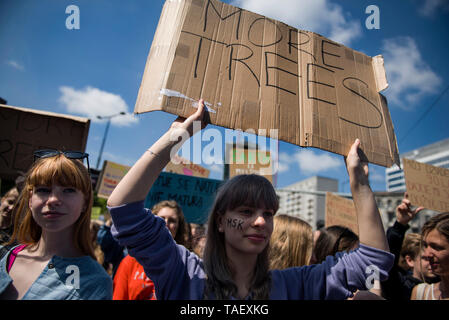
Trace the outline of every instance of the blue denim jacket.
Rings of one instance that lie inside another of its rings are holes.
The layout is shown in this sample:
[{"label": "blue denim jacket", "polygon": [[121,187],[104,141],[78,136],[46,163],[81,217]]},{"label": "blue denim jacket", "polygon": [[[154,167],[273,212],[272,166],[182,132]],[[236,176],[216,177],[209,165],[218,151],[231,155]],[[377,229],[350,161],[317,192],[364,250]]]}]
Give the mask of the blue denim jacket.
[{"label": "blue denim jacket", "polygon": [[[90,257],[86,256],[74,258],[65,258],[57,256],[53,256],[43,270],[39,276],[24,295],[23,300],[112,300],[112,279],[106,272],[103,267]],[[7,258],[14,248],[12,248],[0,261],[0,296],[13,281],[7,271]]]}]

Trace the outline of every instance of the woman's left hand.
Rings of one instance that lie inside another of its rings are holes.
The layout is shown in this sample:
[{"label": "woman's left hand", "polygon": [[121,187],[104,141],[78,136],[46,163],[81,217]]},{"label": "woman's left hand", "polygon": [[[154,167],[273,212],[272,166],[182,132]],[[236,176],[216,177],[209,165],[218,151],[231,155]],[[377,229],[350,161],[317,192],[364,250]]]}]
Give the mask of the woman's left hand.
[{"label": "woman's left hand", "polygon": [[355,187],[361,185],[369,185],[369,178],[368,180],[369,172],[368,163],[361,160],[359,153],[362,150],[359,150],[361,142],[357,138],[352,145],[347,156],[345,158],[345,162],[348,173],[350,179],[351,187]]}]

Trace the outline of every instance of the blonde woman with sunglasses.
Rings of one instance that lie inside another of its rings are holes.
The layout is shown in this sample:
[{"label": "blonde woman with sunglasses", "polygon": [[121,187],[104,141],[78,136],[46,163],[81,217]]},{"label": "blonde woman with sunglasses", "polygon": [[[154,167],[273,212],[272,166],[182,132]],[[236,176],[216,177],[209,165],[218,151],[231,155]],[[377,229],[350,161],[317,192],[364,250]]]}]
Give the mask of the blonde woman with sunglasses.
[{"label": "blonde woman with sunglasses", "polygon": [[87,153],[77,152],[62,152],[54,150],[40,150],[33,155],[38,159],[27,173],[25,183],[14,212],[15,219],[14,230],[10,243],[16,241],[19,245],[1,249],[3,253],[0,262],[0,299],[19,300],[57,300],[112,299],[112,279],[95,260],[90,234],[90,225],[93,196],[90,176],[82,161],[88,157]]}]

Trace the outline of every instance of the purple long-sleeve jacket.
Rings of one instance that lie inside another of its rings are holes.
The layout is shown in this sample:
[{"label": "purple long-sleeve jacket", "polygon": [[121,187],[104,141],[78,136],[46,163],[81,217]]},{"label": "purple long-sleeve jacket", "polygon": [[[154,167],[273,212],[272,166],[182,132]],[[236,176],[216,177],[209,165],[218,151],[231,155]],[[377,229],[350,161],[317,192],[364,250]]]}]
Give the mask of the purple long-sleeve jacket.
[{"label": "purple long-sleeve jacket", "polygon": [[[135,257],[155,284],[156,294],[159,300],[192,300],[203,299],[206,279],[202,260],[195,254],[189,251],[183,246],[176,244],[166,226],[164,220],[152,214],[150,210],[145,208],[143,201],[108,208],[113,220],[112,234],[121,246],[126,246],[130,255]],[[337,253],[335,257],[330,256],[321,264],[271,271],[272,282],[270,295],[270,299],[279,300],[322,300],[326,299],[341,300],[351,297],[355,289],[366,290],[367,278],[368,282],[377,275],[381,281],[386,279],[394,260],[394,255],[388,252],[360,244],[359,248],[349,253]]]}]

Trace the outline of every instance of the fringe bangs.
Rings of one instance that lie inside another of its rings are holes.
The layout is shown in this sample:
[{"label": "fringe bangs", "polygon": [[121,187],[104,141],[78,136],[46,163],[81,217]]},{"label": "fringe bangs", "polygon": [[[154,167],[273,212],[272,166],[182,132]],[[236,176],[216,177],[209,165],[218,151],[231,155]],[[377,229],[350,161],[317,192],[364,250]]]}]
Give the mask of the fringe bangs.
[{"label": "fringe bangs", "polygon": [[36,165],[36,166],[29,178],[29,186],[49,186],[53,184],[56,184],[67,187],[73,187],[88,195],[91,191],[91,186],[90,181],[85,181],[84,177],[89,177],[87,170],[81,162],[82,161],[68,159],[61,155],[50,158],[47,158]]}]

